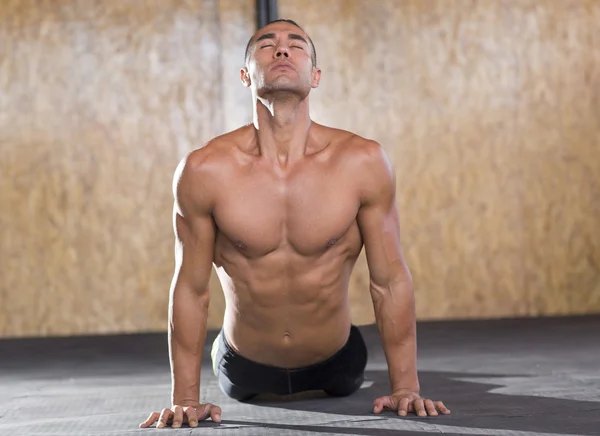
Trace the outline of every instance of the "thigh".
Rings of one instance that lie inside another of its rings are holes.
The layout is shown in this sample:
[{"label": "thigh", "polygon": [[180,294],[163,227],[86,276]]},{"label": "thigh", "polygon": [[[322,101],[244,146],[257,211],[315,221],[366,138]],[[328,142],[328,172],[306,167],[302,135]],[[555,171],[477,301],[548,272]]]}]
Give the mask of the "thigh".
[{"label": "thigh", "polygon": [[292,391],[297,392],[308,390],[324,390],[332,395],[343,396],[353,393],[362,385],[367,359],[367,349],[361,334],[357,327],[352,326],[348,342],[335,355],[324,361],[306,368],[291,371],[292,375]]},{"label": "thigh", "polygon": [[213,363],[213,371],[217,378],[221,390],[230,397],[242,401],[261,393],[282,394],[288,394],[288,383],[287,374],[285,370],[257,363],[237,354],[227,343],[224,333],[220,333],[214,343],[211,352]]},{"label": "thigh", "polygon": [[240,401],[247,401],[255,397],[257,393],[247,390],[232,383],[232,382],[228,376],[228,372],[223,373],[222,368],[224,364],[226,365],[225,359],[231,360],[232,356],[231,350],[226,345],[222,331],[217,336],[213,342],[211,350],[211,359],[213,372],[217,379],[219,387],[224,394],[233,399]]},{"label": "thigh", "polygon": [[368,358],[367,348],[363,338],[359,330],[356,326],[352,326],[351,333],[348,342],[342,351],[337,357],[330,376],[325,383],[324,389],[329,395],[338,396],[346,396],[358,391],[364,380],[364,373]]},{"label": "thigh", "polygon": [[358,327],[352,325],[348,341],[342,350],[337,354],[334,362],[333,369],[336,373],[340,373],[352,377],[357,377],[363,375],[368,360],[368,356],[366,344]]},{"label": "thigh", "polygon": [[356,392],[361,386],[364,381],[364,374],[357,377],[353,376],[349,376],[344,374],[336,374],[323,389],[328,395],[336,397],[343,397],[348,396]]}]

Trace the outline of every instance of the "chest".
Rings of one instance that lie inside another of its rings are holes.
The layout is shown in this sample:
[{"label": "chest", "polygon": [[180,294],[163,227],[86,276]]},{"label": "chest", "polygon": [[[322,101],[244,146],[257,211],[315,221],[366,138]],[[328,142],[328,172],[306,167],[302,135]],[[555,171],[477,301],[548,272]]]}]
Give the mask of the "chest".
[{"label": "chest", "polygon": [[255,255],[263,255],[283,247],[288,247],[302,254],[308,255],[318,253],[339,242],[355,224],[358,207],[358,199],[348,179],[323,172],[307,170],[289,178],[281,178],[268,174],[255,173],[238,177],[227,183],[213,214],[220,233],[232,244],[238,248]]}]

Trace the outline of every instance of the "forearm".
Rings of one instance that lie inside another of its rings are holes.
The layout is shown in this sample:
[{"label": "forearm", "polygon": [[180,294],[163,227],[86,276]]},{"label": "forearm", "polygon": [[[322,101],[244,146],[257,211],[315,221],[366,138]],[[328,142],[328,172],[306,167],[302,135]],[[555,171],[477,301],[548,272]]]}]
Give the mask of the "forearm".
[{"label": "forearm", "polygon": [[416,329],[415,308],[412,281],[408,280],[391,284],[385,288],[371,284],[371,293],[373,297],[376,320],[381,337],[388,367],[392,392],[402,389],[409,389],[417,393],[420,389],[417,372],[417,350]]},{"label": "forearm", "polygon": [[172,386],[172,404],[181,404],[185,402],[199,402],[200,379],[201,365],[206,336],[209,300],[208,291],[199,294],[191,290],[180,288],[174,291],[171,301],[169,313],[169,349],[171,366]]}]

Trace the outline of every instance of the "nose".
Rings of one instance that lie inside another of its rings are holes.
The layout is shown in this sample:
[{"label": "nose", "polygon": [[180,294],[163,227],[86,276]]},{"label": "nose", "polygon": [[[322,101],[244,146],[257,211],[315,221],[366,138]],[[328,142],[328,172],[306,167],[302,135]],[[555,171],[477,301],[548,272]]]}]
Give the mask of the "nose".
[{"label": "nose", "polygon": [[275,53],[275,55],[277,58],[286,57],[284,58],[289,58],[289,51],[288,47],[283,45],[279,45]]}]

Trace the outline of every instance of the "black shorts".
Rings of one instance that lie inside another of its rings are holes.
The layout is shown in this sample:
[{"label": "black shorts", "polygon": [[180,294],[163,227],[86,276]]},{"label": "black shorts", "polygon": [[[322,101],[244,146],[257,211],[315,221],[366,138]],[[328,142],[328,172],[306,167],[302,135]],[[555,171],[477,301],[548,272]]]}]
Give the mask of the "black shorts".
[{"label": "black shorts", "polygon": [[334,396],[347,396],[357,391],[363,383],[365,369],[367,361],[367,349],[359,329],[352,325],[347,343],[333,355],[325,360],[309,366],[298,368],[289,369],[257,363],[237,354],[228,344],[222,330],[218,335],[213,344],[211,355],[214,373],[217,377],[220,389],[231,398],[241,401],[246,401],[259,394],[269,394],[284,395],[313,390],[323,390],[328,394]]}]

